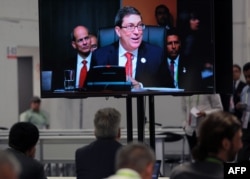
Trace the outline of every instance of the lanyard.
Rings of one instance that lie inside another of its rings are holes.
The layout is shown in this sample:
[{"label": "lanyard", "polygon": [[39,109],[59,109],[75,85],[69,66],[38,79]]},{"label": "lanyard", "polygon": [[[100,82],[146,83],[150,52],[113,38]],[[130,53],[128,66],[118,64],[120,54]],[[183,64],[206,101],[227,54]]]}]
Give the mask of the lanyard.
[{"label": "lanyard", "polygon": [[221,166],[223,162],[219,159],[212,157],[208,157],[204,160],[206,161],[214,163],[221,164]]}]

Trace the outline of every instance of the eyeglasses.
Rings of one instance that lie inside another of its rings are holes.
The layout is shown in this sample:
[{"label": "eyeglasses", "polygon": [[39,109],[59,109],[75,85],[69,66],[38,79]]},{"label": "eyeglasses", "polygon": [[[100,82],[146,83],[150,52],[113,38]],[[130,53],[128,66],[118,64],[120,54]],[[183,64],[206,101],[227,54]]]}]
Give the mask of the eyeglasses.
[{"label": "eyeglasses", "polygon": [[140,32],[141,31],[144,29],[145,29],[145,24],[139,24],[136,26],[133,24],[129,24],[125,26],[121,26],[121,28],[124,28],[128,30],[129,31],[134,31],[137,26],[137,28]]}]

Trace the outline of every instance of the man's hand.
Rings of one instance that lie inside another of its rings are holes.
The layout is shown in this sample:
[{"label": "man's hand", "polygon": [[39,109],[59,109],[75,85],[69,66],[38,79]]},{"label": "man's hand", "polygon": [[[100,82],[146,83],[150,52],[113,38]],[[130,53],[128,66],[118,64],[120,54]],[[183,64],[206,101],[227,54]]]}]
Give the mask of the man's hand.
[{"label": "man's hand", "polygon": [[207,114],[203,111],[201,111],[197,113],[198,118],[201,117],[205,117],[206,115]]},{"label": "man's hand", "polygon": [[128,80],[131,81],[133,89],[138,89],[142,88],[141,83],[140,83],[131,77],[130,76]]}]

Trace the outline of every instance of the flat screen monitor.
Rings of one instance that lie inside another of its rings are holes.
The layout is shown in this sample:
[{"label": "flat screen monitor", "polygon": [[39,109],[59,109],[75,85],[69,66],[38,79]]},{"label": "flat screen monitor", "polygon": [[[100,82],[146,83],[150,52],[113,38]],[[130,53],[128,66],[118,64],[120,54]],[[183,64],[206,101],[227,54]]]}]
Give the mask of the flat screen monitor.
[{"label": "flat screen monitor", "polygon": [[[108,0],[62,0],[58,1],[44,0],[39,0],[39,25],[40,45],[41,97],[52,97],[81,98],[90,96],[165,95],[184,95],[218,93],[230,93],[232,90],[231,86],[232,80],[232,0],[169,0],[173,4],[168,8],[170,13],[168,23],[161,26],[155,22],[147,24],[148,19],[144,19],[142,14],[142,21],[145,25],[145,29],[138,29],[138,24],[134,31],[142,31],[143,37],[141,44],[137,51],[132,56],[132,69],[131,78],[126,75],[126,63],[121,61],[118,56],[118,52],[121,44],[115,30],[114,23],[116,14],[126,1]],[[74,42],[73,29],[79,25],[83,25],[88,28],[89,33],[98,37],[99,45],[97,49],[90,53],[91,64],[87,64],[86,80],[81,85],[81,71],[78,54]],[[150,6],[155,0],[148,0],[147,5],[153,9],[152,18],[156,20],[156,16],[163,15],[162,9],[158,12],[155,11],[156,6]],[[146,4],[138,3],[135,7],[141,12]],[[177,42],[171,39],[175,34],[170,38],[172,32],[177,32],[178,36]],[[99,43],[108,40],[113,39],[114,43],[104,45]],[[112,55],[109,54],[112,48],[116,49]],[[113,34],[105,31],[113,29]],[[119,77],[112,77],[117,73]],[[125,72],[120,74],[121,69]],[[122,30],[129,30],[121,27]],[[107,54],[110,55],[107,60]]]}]

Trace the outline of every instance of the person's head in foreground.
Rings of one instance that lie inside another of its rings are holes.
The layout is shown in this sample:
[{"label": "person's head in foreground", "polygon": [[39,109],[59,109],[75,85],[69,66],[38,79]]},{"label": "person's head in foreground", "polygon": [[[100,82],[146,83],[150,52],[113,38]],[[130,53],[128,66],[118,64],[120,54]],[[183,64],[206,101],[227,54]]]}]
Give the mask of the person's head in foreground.
[{"label": "person's head in foreground", "polygon": [[18,179],[18,175],[20,168],[20,167],[15,158],[6,152],[1,150],[0,151],[0,179]]},{"label": "person's head in foreground", "polygon": [[242,134],[241,125],[235,116],[229,113],[220,111],[221,112],[216,112],[209,115],[206,118],[202,123],[199,130],[200,134],[198,140],[198,145],[194,149],[192,153],[195,160],[201,161],[205,160],[210,157],[218,159],[224,162],[228,161],[232,161],[235,159],[236,155],[242,146],[242,139],[241,141]]},{"label": "person's head in foreground", "polygon": [[[153,169],[154,169],[155,157],[154,153],[150,147],[142,143],[131,143],[123,147],[117,152],[116,159],[116,168],[117,172],[116,172],[115,176],[126,174],[128,174],[135,177],[136,178],[148,179],[152,179]],[[112,176],[109,178],[112,179]]]},{"label": "person's head in foreground", "polygon": [[120,137],[120,127],[121,115],[119,111],[114,108],[102,108],[104,109],[100,109],[96,112],[94,120],[95,131],[95,135],[97,139],[119,139]]},{"label": "person's head in foreground", "polygon": [[23,153],[26,156],[34,158],[36,150],[36,148],[35,147],[38,141],[39,137],[39,131],[37,127],[31,123],[27,122],[17,122],[19,123],[15,123],[11,128],[9,134],[9,146],[13,149]]}]

